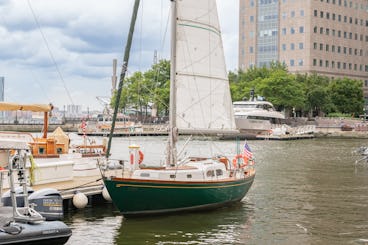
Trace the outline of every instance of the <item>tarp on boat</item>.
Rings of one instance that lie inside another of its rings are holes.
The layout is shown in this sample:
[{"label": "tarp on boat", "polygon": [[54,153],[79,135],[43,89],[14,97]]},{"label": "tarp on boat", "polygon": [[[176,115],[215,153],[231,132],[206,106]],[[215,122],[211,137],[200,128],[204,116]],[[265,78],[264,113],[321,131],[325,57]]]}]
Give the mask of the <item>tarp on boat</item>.
[{"label": "tarp on boat", "polygon": [[22,104],[6,102],[0,102],[0,111],[16,111],[18,110],[23,111],[42,112],[47,112],[51,111],[53,107],[52,106],[51,104]]},{"label": "tarp on boat", "polygon": [[69,140],[70,140],[67,134],[63,131],[61,127],[57,127],[49,137],[55,139],[57,143],[60,143],[65,145],[66,151],[67,153],[69,149]]}]

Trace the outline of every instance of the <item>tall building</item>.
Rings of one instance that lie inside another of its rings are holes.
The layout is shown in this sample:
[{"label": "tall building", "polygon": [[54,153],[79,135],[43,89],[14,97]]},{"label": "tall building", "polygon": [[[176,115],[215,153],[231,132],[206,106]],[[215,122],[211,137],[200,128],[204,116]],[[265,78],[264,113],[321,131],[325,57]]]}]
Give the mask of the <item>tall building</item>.
[{"label": "tall building", "polygon": [[272,61],[279,61],[286,64],[290,72],[309,73],[316,72],[333,78],[344,77],[362,80],[364,96],[368,100],[368,0],[240,0],[239,29],[239,68],[243,70],[255,66],[260,67],[268,64]]}]

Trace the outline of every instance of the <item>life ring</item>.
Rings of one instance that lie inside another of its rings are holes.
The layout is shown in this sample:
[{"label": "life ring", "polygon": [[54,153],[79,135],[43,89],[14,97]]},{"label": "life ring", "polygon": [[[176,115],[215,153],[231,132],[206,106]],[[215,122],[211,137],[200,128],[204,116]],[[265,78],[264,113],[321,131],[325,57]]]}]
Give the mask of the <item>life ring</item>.
[{"label": "life ring", "polygon": [[235,168],[239,167],[238,166],[238,161],[239,159],[243,159],[243,155],[239,154],[237,154],[233,159],[232,161],[234,169]]},{"label": "life ring", "polygon": [[[138,153],[139,155],[138,164],[141,164],[142,163],[144,159],[144,155],[142,151],[139,150]],[[134,153],[131,153],[130,156],[130,164],[132,164],[133,166],[134,162]]]},{"label": "life ring", "polygon": [[139,150],[138,152],[139,154],[139,158],[138,163],[141,164],[142,163],[144,159],[144,155],[143,152]]}]

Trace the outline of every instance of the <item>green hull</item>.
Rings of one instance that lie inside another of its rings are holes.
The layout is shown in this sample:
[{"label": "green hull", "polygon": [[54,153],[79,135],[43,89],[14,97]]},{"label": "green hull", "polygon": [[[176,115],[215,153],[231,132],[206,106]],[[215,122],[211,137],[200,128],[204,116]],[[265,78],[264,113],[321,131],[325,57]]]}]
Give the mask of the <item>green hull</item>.
[{"label": "green hull", "polygon": [[104,182],[115,205],[124,216],[167,213],[185,211],[191,211],[205,209],[211,209],[228,205],[241,200],[245,196],[252,184],[254,179],[254,175],[240,180],[216,182],[181,182],[159,181],[130,179],[114,178],[111,179],[105,178]]}]

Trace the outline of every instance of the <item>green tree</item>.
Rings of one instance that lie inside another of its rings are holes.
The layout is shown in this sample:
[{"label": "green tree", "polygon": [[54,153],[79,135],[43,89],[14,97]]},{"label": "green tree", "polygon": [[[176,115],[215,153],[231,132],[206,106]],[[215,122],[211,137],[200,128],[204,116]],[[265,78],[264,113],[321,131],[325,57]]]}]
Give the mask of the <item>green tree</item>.
[{"label": "green tree", "polygon": [[[124,110],[129,107],[137,108],[141,116],[148,116],[148,107],[154,104],[156,105],[160,114],[167,114],[168,110],[169,100],[170,72],[170,63],[166,60],[162,60],[157,64],[153,65],[149,70],[143,73],[138,71],[133,73],[130,77],[126,78],[124,82],[120,101],[119,108]],[[116,102],[116,94],[114,94],[111,101],[111,106],[114,107]]]},{"label": "green tree", "polygon": [[331,95],[331,101],[335,106],[337,111],[336,112],[353,114],[355,116],[359,116],[363,111],[364,102],[363,95],[362,86],[362,82],[358,80],[354,80],[346,78],[341,79],[335,79],[330,82],[329,91]]},{"label": "green tree", "polygon": [[303,109],[305,101],[304,91],[303,84],[297,82],[294,75],[288,73],[284,70],[277,70],[273,71],[270,77],[261,80],[257,87],[259,93],[266,97],[267,100],[274,104],[274,106],[280,110],[283,109],[289,111],[293,108],[299,110]]},{"label": "green tree", "polygon": [[167,60],[160,60],[158,64],[153,65],[151,69],[147,71],[144,75],[146,79],[150,80],[152,85],[152,96],[151,101],[156,105],[157,109],[159,115],[168,115],[169,102],[170,90],[170,62]]},{"label": "green tree", "polygon": [[305,95],[306,99],[305,106],[305,111],[309,111],[309,116],[324,116],[324,114],[334,110],[334,106],[331,101],[331,99],[328,88],[329,84],[329,78],[315,74],[309,75],[306,74],[304,75],[296,74],[296,80],[301,83],[305,84]]}]

